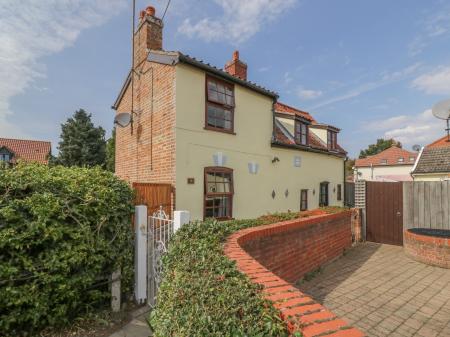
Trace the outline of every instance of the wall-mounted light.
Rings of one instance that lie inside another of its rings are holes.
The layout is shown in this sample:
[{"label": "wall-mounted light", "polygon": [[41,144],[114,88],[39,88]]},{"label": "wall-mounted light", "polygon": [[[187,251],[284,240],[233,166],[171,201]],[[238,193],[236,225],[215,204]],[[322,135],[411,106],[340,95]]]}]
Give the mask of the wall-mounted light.
[{"label": "wall-mounted light", "polygon": [[273,156],[272,163],[274,163],[281,161],[280,160],[276,155],[274,158]]},{"label": "wall-mounted light", "polygon": [[227,161],[227,156],[225,155],[221,152],[218,152],[213,155],[213,159],[215,166],[225,166]]},{"label": "wall-mounted light", "polygon": [[271,195],[273,199],[275,198],[276,194],[274,190],[273,190]]},{"label": "wall-mounted light", "polygon": [[315,189],[313,189],[313,195],[315,195],[316,191],[315,193]]},{"label": "wall-mounted light", "polygon": [[248,165],[248,169],[250,174],[257,174],[257,173],[259,169],[259,164],[255,162],[249,162]]},{"label": "wall-mounted light", "polygon": [[285,197],[287,198],[289,196],[289,192],[287,188],[285,191]]}]

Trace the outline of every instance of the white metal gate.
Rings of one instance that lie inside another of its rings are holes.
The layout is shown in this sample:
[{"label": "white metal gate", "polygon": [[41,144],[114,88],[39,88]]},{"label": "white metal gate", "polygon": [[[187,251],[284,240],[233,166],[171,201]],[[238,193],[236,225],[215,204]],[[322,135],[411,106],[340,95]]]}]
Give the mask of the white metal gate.
[{"label": "white metal gate", "polygon": [[147,243],[148,247],[147,252],[147,264],[148,262],[147,270],[148,274],[147,279],[147,300],[149,305],[153,307],[155,306],[159,286],[162,274],[162,256],[166,253],[170,239],[174,232],[174,223],[164,211],[162,205],[160,209],[148,217],[147,228]]}]

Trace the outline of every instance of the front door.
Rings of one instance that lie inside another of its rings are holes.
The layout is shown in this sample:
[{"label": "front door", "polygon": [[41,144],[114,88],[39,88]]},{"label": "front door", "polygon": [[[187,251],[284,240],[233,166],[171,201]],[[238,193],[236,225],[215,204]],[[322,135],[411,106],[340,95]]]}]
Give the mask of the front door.
[{"label": "front door", "polygon": [[320,183],[319,206],[321,207],[325,207],[329,205],[329,197],[328,192],[329,188],[329,183],[327,182],[324,182]]}]

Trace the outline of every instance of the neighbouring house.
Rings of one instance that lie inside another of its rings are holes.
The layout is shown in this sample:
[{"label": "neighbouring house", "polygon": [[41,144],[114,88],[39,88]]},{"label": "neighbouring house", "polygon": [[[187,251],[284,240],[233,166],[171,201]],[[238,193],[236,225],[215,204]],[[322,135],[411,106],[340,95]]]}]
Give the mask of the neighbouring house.
[{"label": "neighbouring house", "polygon": [[117,113],[134,111],[132,125],[116,130],[116,174],[130,183],[160,183],[171,184],[175,190],[176,208],[190,210],[192,219],[202,219],[212,217],[221,219],[238,218],[252,218],[269,212],[312,209],[322,205],[343,205],[344,195],[344,172],[346,152],[339,146],[337,136],[340,130],[334,126],[318,123],[309,113],[278,102],[278,94],[247,80],[247,65],[240,59],[237,50],[222,70],[200,60],[177,51],[164,51],[162,43],[163,22],[155,16],[155,8],[149,7],[140,14],[140,21],[135,34],[135,71],[129,74],[113,106]]},{"label": "neighbouring house", "polygon": [[418,153],[408,151],[394,145],[389,148],[375,155],[369,156],[365,158],[357,159],[354,166],[354,180],[381,181],[393,182],[400,181],[411,181],[412,179],[410,174],[414,166]]},{"label": "neighbouring house", "polygon": [[420,153],[416,164],[412,172],[413,181],[435,181],[450,180],[450,143],[447,136],[441,138],[423,148]]},{"label": "neighbouring house", "polygon": [[35,162],[44,164],[48,163],[49,156],[51,155],[51,143],[47,141],[26,140],[16,139],[0,138],[0,163],[12,165],[20,161],[31,162]]}]

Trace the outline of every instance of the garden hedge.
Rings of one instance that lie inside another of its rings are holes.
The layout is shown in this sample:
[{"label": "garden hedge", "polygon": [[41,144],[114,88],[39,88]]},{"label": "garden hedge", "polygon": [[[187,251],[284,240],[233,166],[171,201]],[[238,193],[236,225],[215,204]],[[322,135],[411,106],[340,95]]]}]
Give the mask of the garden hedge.
[{"label": "garden hedge", "polygon": [[21,164],[12,169],[0,169],[0,335],[34,335],[39,329],[50,326],[61,326],[80,316],[108,303],[110,296],[108,276],[117,268],[122,267],[122,284],[125,289],[130,288],[133,272],[133,242],[130,221],[133,194],[129,187],[110,173],[99,168],[79,168],[51,167],[35,164]]},{"label": "garden hedge", "polygon": [[[173,337],[234,336],[232,337],[255,336],[280,337],[288,335],[284,322],[280,319],[279,314],[267,300],[263,299],[260,288],[254,284],[243,274],[237,270],[235,263],[229,260],[223,253],[223,244],[229,235],[241,229],[295,218],[309,214],[288,213],[268,215],[255,220],[244,220],[220,222],[210,220],[186,225],[179,230],[170,243],[168,253],[162,258],[165,272],[159,291],[156,308],[150,313],[149,322],[155,337]],[[328,212],[338,211],[329,207]]]}]

